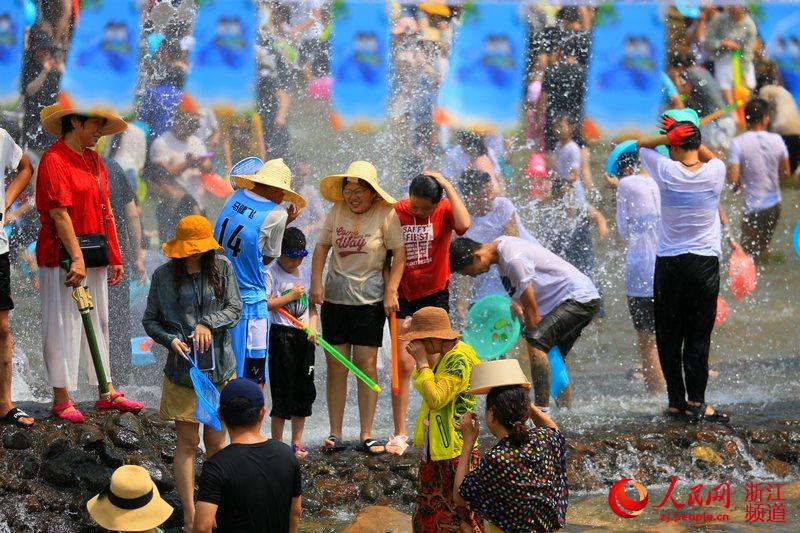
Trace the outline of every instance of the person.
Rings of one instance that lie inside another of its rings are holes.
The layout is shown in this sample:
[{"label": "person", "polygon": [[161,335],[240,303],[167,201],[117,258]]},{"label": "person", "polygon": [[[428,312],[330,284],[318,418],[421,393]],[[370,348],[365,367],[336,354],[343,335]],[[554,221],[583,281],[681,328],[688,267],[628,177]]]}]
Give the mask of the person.
[{"label": "person", "polygon": [[[194,414],[198,399],[189,374],[192,365],[188,360],[189,356],[219,389],[234,376],[235,366],[229,329],[240,320],[242,303],[232,266],[226,257],[216,253],[222,250],[212,234],[210,222],[202,216],[192,215],[182,219],[176,226],[174,238],[161,246],[169,261],[157,268],[153,275],[142,323],[147,334],[156,342],[169,350],[165,366],[159,415],[162,419],[174,421],[177,441],[173,466],[177,492],[182,503],[184,528],[190,531],[194,517],[194,460],[199,441],[199,422]],[[213,456],[224,446],[225,432],[203,425],[203,439],[207,457]],[[211,361],[204,363],[199,354],[211,350]]]},{"label": "person", "polygon": [[741,54],[740,66],[742,86],[751,90],[755,88],[756,83],[755,70],[753,62],[755,45],[758,38],[757,28],[753,20],[747,13],[747,8],[743,5],[734,5],[727,7],[726,11],[711,20],[707,26],[704,45],[709,58],[713,60],[715,78],[718,82],[721,89],[726,103],[730,104],[735,101],[734,88],[735,84],[732,54],[737,51]]},{"label": "person", "polygon": [[326,41],[322,38],[323,30],[323,0],[302,0],[292,5],[292,12],[290,22],[291,27],[287,31],[288,36],[298,42],[298,61],[306,83],[313,77],[319,77],[325,75],[328,69],[328,52],[326,48]]},{"label": "person", "polygon": [[197,495],[197,511],[192,532],[197,533],[211,533],[215,523],[218,533],[246,533],[258,531],[281,533],[297,532],[302,509],[302,480],[299,462],[286,444],[260,435],[260,428],[266,413],[263,394],[260,388],[250,380],[239,378],[228,383],[220,395],[219,415],[230,434],[230,444],[204,463]]},{"label": "person", "polygon": [[[99,155],[91,149],[102,136],[122,132],[126,126],[125,120],[112,113],[98,110],[93,111],[54,104],[41,111],[42,129],[60,139],[45,151],[39,165],[36,186],[36,205],[41,224],[36,250],[40,281],[43,351],[47,378],[53,389],[53,405],[51,411],[57,417],[75,423],[82,423],[84,418],[70,400],[69,391],[77,389],[79,365],[85,364],[90,385],[100,385],[91,363],[88,343],[84,341],[82,322],[72,297],[72,288],[85,283],[92,296],[94,312],[90,313],[108,386],[108,395],[101,394],[94,407],[103,410],[113,409],[126,412],[139,412],[144,404],[126,398],[114,388],[109,366],[108,285],[117,285],[125,273],[109,198],[107,171]],[[81,247],[78,236],[93,236],[100,253],[95,248],[87,255]],[[69,260],[65,281],[61,265],[63,260]]]},{"label": "person", "polygon": [[[708,358],[719,290],[719,258],[721,254],[721,228],[718,208],[725,177],[725,164],[704,147],[694,110],[692,119],[691,113],[679,120],[662,114],[661,134],[638,140],[639,156],[643,166],[659,186],[661,202],[661,216],[658,234],[654,275],[654,305],[658,354],[666,383],[669,404],[666,416],[673,418],[688,418],[691,423],[705,419],[716,422],[729,422],[731,416],[705,404],[705,394],[708,378]],[[669,158],[662,155],[653,148],[662,145],[669,145]]]},{"label": "person", "polygon": [[[460,334],[451,327],[447,311],[439,307],[422,307],[404,322],[402,336],[407,343],[408,352],[414,360],[416,368],[413,374],[414,386],[423,399],[414,432],[414,443],[424,449],[420,460],[417,501],[412,520],[414,532],[449,530],[447,531],[483,531],[479,517],[454,501],[453,489],[458,458],[462,453],[462,436],[455,425],[464,414],[475,411],[476,397],[468,391],[472,371],[480,363],[473,347],[459,340]],[[467,460],[474,468],[478,459],[477,450],[473,450]]]},{"label": "person", "polygon": [[[409,197],[395,204],[395,210],[400,221],[404,237],[406,253],[406,266],[399,287],[399,309],[396,317],[401,320],[412,315],[416,310],[429,306],[439,307],[449,312],[450,290],[449,246],[453,232],[460,236],[468,230],[470,225],[470,216],[461,198],[451,183],[438,173],[430,171],[413,177],[409,189]],[[405,341],[398,341],[399,365],[399,394],[391,396],[394,422],[394,433],[387,445],[387,451],[401,455],[407,447],[406,418],[409,394],[409,378],[415,362],[406,351]]]},{"label": "person", "polygon": [[780,216],[781,208],[780,182],[788,179],[790,175],[790,165],[788,149],[780,135],[767,131],[770,122],[769,103],[759,97],[749,101],[745,106],[745,119],[747,131],[733,140],[728,157],[727,176],[728,181],[734,184],[734,189],[743,189],[745,204],[741,226],[741,236],[740,240],[744,250],[758,263],[764,259]]},{"label": "person", "polygon": [[[501,237],[491,242],[482,245],[468,238],[455,239],[450,246],[451,271],[474,277],[488,271],[492,265],[496,265],[504,287],[512,300],[512,312],[520,317],[524,323],[528,352],[530,358],[536,405],[545,412],[549,411],[550,379],[548,352],[555,346],[565,358],[584,329],[599,311],[601,299],[598,291],[589,278],[572,265],[537,243],[529,242],[516,237]],[[559,404],[568,407],[571,403],[571,385],[558,398]]]},{"label": "person", "polygon": [[258,69],[257,88],[257,106],[263,132],[263,140],[268,158],[276,158],[289,152],[289,134],[286,122],[291,103],[291,96],[289,92],[289,87],[291,83],[291,71],[286,61],[275,44],[276,38],[265,25],[260,25],[258,33],[256,51],[256,57]]},{"label": "person", "polygon": [[308,254],[305,237],[302,231],[295,227],[288,227],[284,232],[281,247],[281,256],[267,268],[265,286],[268,306],[270,310],[269,376],[270,388],[273,405],[270,414],[272,439],[282,441],[285,420],[291,420],[291,447],[298,459],[304,459],[309,454],[301,442],[306,417],[311,416],[313,403],[316,398],[316,389],[314,383],[315,355],[314,338],[309,336],[276,310],[283,308],[316,333],[318,319],[316,306],[309,304],[306,292],[310,287],[311,277],[309,267],[301,263]]},{"label": "person", "polygon": [[454,498],[457,503],[468,506],[487,521],[489,531],[550,531],[564,527],[569,495],[566,466],[566,441],[556,424],[528,399],[530,384],[516,359],[506,359],[482,363],[473,370],[470,394],[486,394],[485,420],[487,428],[499,440],[481,459],[477,467],[470,472],[470,463],[480,428],[479,420],[475,412],[462,414],[459,426],[464,440],[453,489]]},{"label": "person", "polygon": [[0,128],[0,175],[5,176],[6,171],[16,171],[16,176],[6,189],[4,185],[0,187],[0,421],[23,428],[34,426],[34,419],[19,407],[15,407],[12,401],[11,390],[13,367],[13,340],[9,323],[10,312],[14,307],[11,291],[11,267],[8,236],[5,230],[7,207],[13,204],[30,183],[33,172],[33,168],[28,158],[5,129]]},{"label": "person", "polygon": [[[577,40],[568,40],[555,53],[556,60],[545,69],[540,95],[537,101],[537,116],[545,116],[545,142],[547,151],[552,151],[556,145],[555,128],[555,120],[562,115],[567,115],[570,122],[576,124],[581,123],[583,116],[583,105],[587,72],[587,66],[579,63],[577,57],[581,52],[582,43]],[[580,131],[576,129],[573,133],[576,141],[580,143]]]},{"label": "person", "polygon": [[147,184],[148,191],[157,204],[156,213],[156,221],[159,239],[163,243],[170,239],[179,220],[190,215],[201,215],[203,212],[195,199],[183,187],[178,184],[170,173],[162,166],[152,162],[145,165],[142,172],[142,181]]},{"label": "person", "polygon": [[146,469],[140,466],[131,464],[118,467],[113,473],[107,486],[98,494],[87,501],[86,507],[92,519],[103,529],[113,532],[161,533],[160,525],[167,521],[173,512],[173,508],[162,498],[157,487]]},{"label": "person", "polygon": [[[266,162],[253,174],[240,174],[235,164],[233,171],[234,181],[239,189],[230,196],[220,212],[215,225],[214,233],[232,264],[243,300],[242,320],[231,330],[233,351],[236,358],[236,376],[253,380],[263,387],[268,369],[266,364],[269,330],[269,315],[265,282],[265,267],[281,255],[281,245],[285,227],[294,220],[305,205],[305,199],[291,189],[291,172],[282,159],[274,159]],[[285,201],[291,204],[288,208],[281,204]]]},{"label": "person", "polygon": [[800,111],[791,93],[783,86],[778,83],[773,75],[764,77],[758,94],[759,98],[766,100],[770,105],[770,116],[769,131],[780,134],[783,139],[789,153],[791,171],[796,177],[800,177]]},{"label": "person", "polygon": [[461,176],[466,170],[478,170],[488,173],[491,178],[494,195],[505,196],[505,184],[502,178],[502,173],[497,153],[486,145],[484,137],[476,133],[467,131],[457,131],[456,136],[457,144],[446,151],[443,172],[448,176]]},{"label": "person", "polygon": [[57,48],[51,37],[40,28],[33,28],[28,38],[28,50],[25,55],[21,81],[24,98],[23,137],[22,144],[25,149],[40,152],[57,140],[43,130],[40,124],[40,112],[46,107],[55,102],[59,91],[60,83],[64,70],[64,63],[56,57]]},{"label": "person", "polygon": [[646,390],[651,396],[663,392],[664,385],[659,362],[655,336],[655,324],[653,291],[657,230],[660,217],[660,194],[657,184],[641,168],[635,143],[631,141],[617,145],[625,151],[613,151],[609,157],[611,174],[618,177],[616,217],[618,231],[627,248],[626,255],[625,280],[628,308],[637,336],[637,345],[640,362],[633,374],[644,380]]},{"label": "person", "polygon": [[311,169],[308,163],[304,161],[300,161],[295,166],[295,180],[297,192],[306,200],[306,206],[292,224],[300,229],[306,237],[309,249],[313,250],[316,243],[316,237],[324,222],[325,216],[325,203],[320,194],[318,186],[311,182]]},{"label": "person", "polygon": [[[393,205],[397,202],[378,185],[376,168],[366,160],[350,163],[345,173],[327,176],[320,181],[320,191],[323,197],[334,204],[327,216],[318,237],[312,260],[311,303],[321,306],[322,337],[373,379],[377,380],[377,352],[382,343],[386,317],[399,309],[398,289],[406,261],[406,254],[401,226]],[[347,369],[331,357],[327,357],[327,401],[331,435],[323,442],[323,451],[330,452],[342,449],[342,427],[347,389]],[[378,395],[363,383],[358,382],[361,449],[368,454],[385,453],[385,443],[373,438],[372,430]],[[330,249],[333,250],[325,283],[321,279]],[[392,254],[391,266],[385,280],[383,272],[389,250]]]}]

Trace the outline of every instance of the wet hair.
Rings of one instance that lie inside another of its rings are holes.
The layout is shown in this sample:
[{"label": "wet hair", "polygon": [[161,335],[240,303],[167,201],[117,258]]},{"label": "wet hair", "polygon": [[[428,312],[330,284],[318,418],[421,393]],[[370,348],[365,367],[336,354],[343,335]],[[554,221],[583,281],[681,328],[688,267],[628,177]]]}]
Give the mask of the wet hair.
[{"label": "wet hair", "polygon": [[83,125],[87,122],[90,117],[85,115],[71,114],[61,117],[61,133],[62,137],[69,133],[75,129],[72,124],[71,120],[74,116],[80,124]]},{"label": "wet hair", "polygon": [[695,60],[693,55],[685,53],[677,53],[672,55],[670,59],[670,66],[678,69],[691,67],[695,64]]},{"label": "wet hair", "polygon": [[764,117],[769,116],[770,107],[768,102],[766,100],[759,98],[754,98],[747,102],[744,109],[745,119],[748,125],[755,125],[760,123]]},{"label": "wet hair", "polygon": [[617,164],[619,168],[621,175],[623,169],[629,170],[635,173],[640,167],[640,162],[639,157],[637,152],[627,152],[620,155],[617,160]]},{"label": "wet hair", "polygon": [[254,426],[258,423],[261,406],[252,406],[249,399],[241,397],[231,399],[230,405],[220,405],[219,412],[220,417],[227,427],[240,428],[250,427]]},{"label": "wet hair", "polygon": [[444,191],[441,185],[431,176],[424,174],[419,174],[412,179],[409,188],[409,195],[418,198],[430,201],[431,203],[436,204],[442,199]]},{"label": "wet hair", "polygon": [[[213,289],[215,297],[219,302],[223,298],[221,281],[216,262],[217,250],[211,250],[204,253],[200,258],[201,270],[201,277],[209,282]],[[173,276],[173,283],[175,287],[176,294],[178,294],[182,283],[188,276],[185,259],[172,259],[171,261]]]},{"label": "wet hair", "polygon": [[481,246],[481,244],[469,238],[462,237],[452,240],[449,251],[450,261],[450,268],[451,272],[459,272],[473,263],[475,253]]},{"label": "wet hair", "polygon": [[693,135],[683,140],[682,144],[679,147],[685,150],[695,150],[699,149],[702,143],[702,138],[700,130],[693,122],[687,121],[678,121],[667,131],[670,131],[675,128],[682,125],[688,125],[692,127],[693,131]]},{"label": "wet hair", "polygon": [[557,12],[556,18],[560,21],[567,23],[581,23],[581,14],[576,6],[566,6],[561,9]]},{"label": "wet hair", "polygon": [[462,173],[458,182],[460,191],[464,196],[471,197],[480,194],[484,191],[486,185],[491,182],[491,176],[485,171],[474,169],[470,169]]},{"label": "wet hair", "polygon": [[509,441],[516,446],[520,446],[528,441],[528,430],[526,424],[530,411],[528,391],[519,385],[510,385],[512,386],[495,387],[489,390],[486,399],[486,410],[491,409],[494,417],[509,433]]},{"label": "wet hair", "polygon": [[483,137],[476,133],[468,131],[459,131],[456,135],[457,143],[461,145],[465,152],[473,157],[478,157],[482,155],[488,155],[488,150],[486,147]]}]

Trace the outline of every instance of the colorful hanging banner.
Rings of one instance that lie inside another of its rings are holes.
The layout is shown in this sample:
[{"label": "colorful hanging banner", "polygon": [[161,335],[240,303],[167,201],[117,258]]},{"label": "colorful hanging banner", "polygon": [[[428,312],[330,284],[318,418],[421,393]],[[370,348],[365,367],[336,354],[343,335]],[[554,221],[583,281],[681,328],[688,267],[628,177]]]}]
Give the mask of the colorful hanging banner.
[{"label": "colorful hanging banner", "polygon": [[389,95],[389,27],[386,2],[344,1],[334,3],[330,46],[331,50],[331,70],[333,75],[331,125],[336,129],[359,130],[371,130],[383,124],[387,118]]},{"label": "colorful hanging banner", "polygon": [[24,0],[5,0],[0,5],[0,107],[14,107],[20,99],[20,80],[24,42],[25,18]]},{"label": "colorful hanging banner", "polygon": [[454,37],[448,72],[440,91],[437,114],[437,121],[455,128],[489,133],[512,130],[518,127],[521,114],[527,32],[523,11],[526,7],[521,2],[465,4],[461,19],[461,24]]},{"label": "colorful hanging banner", "polygon": [[256,10],[252,0],[198,0],[199,8],[194,30],[194,47],[190,55],[190,72],[187,79],[185,89],[200,106],[241,112],[254,110],[255,104],[256,63],[255,52]]},{"label": "colorful hanging banner", "polygon": [[597,130],[603,136],[628,136],[653,129],[662,101],[662,86],[661,73],[664,69],[664,55],[665,29],[658,4],[607,4],[596,19],[588,79],[585,111],[586,123]]},{"label": "colorful hanging banner", "polygon": [[136,0],[82,0],[80,15],[72,39],[73,44],[70,50],[62,83],[62,96],[78,107],[98,107],[107,108],[125,114],[133,109],[138,71],[140,29],[140,18]]},{"label": "colorful hanging banner", "polygon": [[752,15],[758,27],[768,55],[778,66],[785,86],[792,94],[796,101],[800,102],[800,3],[782,3],[780,4],[759,4],[753,10]]}]

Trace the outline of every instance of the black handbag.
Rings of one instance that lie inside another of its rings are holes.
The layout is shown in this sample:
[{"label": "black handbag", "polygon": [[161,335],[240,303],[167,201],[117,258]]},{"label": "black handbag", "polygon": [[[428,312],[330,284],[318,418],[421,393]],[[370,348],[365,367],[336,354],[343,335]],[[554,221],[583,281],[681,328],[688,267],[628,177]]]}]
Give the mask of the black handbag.
[{"label": "black handbag", "polygon": [[[103,224],[105,233],[100,233],[82,234],[76,235],[77,240],[83,256],[85,267],[89,268],[104,267],[110,264],[107,235],[108,231],[106,216],[106,204],[103,200],[102,187],[101,187],[99,175],[94,173],[90,168],[90,173],[95,177],[97,182],[103,220]],[[61,261],[70,260],[70,257],[62,243],[61,250]]]}]

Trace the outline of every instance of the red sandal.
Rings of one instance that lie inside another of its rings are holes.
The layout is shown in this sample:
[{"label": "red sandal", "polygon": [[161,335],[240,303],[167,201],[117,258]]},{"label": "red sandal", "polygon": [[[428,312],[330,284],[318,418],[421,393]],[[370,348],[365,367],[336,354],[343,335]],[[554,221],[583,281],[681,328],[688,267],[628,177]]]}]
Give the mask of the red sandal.
[{"label": "red sandal", "polygon": [[63,420],[78,424],[82,424],[85,419],[83,414],[78,410],[76,408],[70,411],[65,411],[74,406],[73,402],[68,400],[68,401],[55,405],[51,409],[51,413]]},{"label": "red sandal", "polygon": [[[102,410],[116,410],[124,412],[138,413],[144,407],[143,403],[124,398],[124,393],[115,393],[110,395],[108,399],[100,399],[95,402],[95,408]],[[114,401],[118,398],[122,398],[122,401]]]}]

